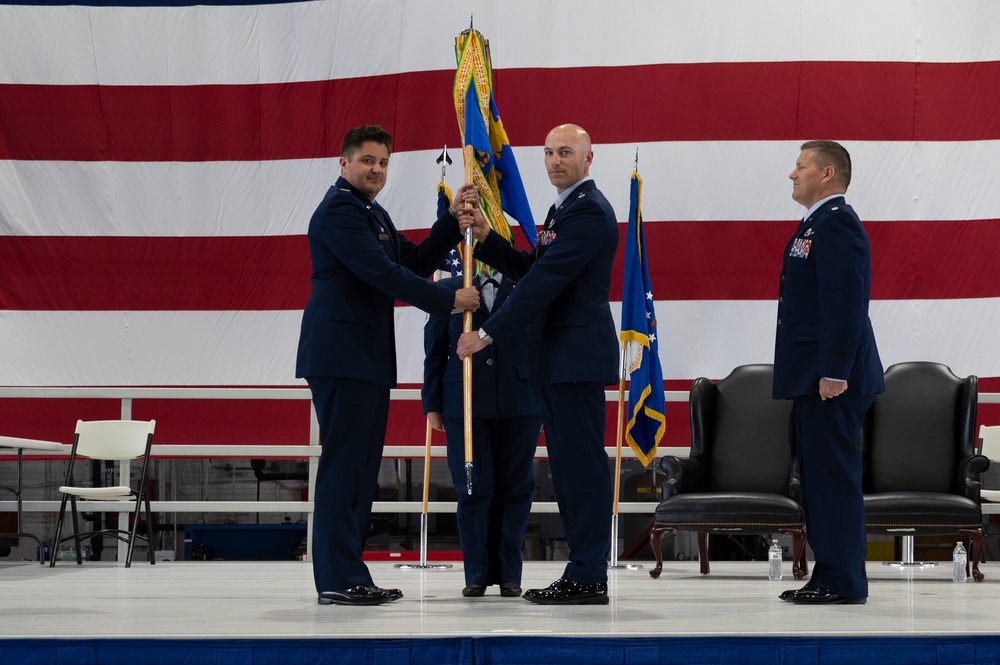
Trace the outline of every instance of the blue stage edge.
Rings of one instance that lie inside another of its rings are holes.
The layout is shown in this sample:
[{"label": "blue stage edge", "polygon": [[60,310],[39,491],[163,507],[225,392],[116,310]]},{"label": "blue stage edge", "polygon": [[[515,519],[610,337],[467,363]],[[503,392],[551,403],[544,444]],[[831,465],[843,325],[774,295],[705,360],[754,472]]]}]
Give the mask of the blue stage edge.
[{"label": "blue stage edge", "polygon": [[741,665],[983,665],[1000,663],[1000,636],[969,636],[965,637],[869,638],[740,637],[599,639],[524,637],[500,637],[394,640],[335,640],[313,639],[282,640],[66,639],[0,639],[0,663],[24,665],[289,665],[355,663],[369,665]]}]

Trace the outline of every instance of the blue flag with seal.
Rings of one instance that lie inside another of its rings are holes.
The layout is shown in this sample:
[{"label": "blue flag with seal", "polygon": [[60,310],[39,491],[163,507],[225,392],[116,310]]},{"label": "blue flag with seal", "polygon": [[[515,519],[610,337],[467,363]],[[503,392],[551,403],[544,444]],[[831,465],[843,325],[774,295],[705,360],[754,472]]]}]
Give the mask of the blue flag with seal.
[{"label": "blue flag with seal", "polygon": [[655,457],[658,445],[665,433],[665,398],[661,367],[658,354],[657,323],[654,308],[654,299],[649,275],[641,214],[641,198],[642,180],[637,172],[633,172],[630,191],[630,208],[625,248],[622,312],[622,331],[620,336],[625,348],[628,377],[630,381],[628,407],[629,418],[625,428],[626,441],[645,466]]}]

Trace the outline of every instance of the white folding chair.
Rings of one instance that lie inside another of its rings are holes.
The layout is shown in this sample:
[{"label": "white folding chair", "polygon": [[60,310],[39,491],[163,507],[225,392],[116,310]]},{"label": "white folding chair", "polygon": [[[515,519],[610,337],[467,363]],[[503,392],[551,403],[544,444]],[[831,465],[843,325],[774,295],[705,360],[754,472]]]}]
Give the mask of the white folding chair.
[{"label": "white folding chair", "polygon": [[[52,558],[50,566],[55,567],[56,553],[61,543],[71,540],[75,541],[77,564],[82,564],[81,539],[97,535],[108,535],[128,543],[125,567],[130,567],[138,527],[141,506],[145,509],[146,535],[150,563],[155,564],[152,539],[152,523],[147,484],[147,471],[155,421],[110,420],[106,421],[78,421],[64,485],[58,489],[63,495],[52,548]],[[118,478],[119,485],[104,487],[79,487],[74,480],[74,469],[77,458],[120,462],[141,458],[141,467],[137,489],[130,488],[130,477]],[[132,528],[128,531],[112,528],[80,533],[77,499],[96,501],[119,501],[135,499]],[[64,538],[60,538],[68,500],[71,504],[75,535]]]},{"label": "white folding chair", "polygon": [[[991,460],[991,464],[996,463],[1000,466],[1000,426],[991,426],[981,425],[979,433],[979,454],[983,455]],[[980,492],[981,500],[989,502],[1000,502],[1000,489],[981,489]]]}]

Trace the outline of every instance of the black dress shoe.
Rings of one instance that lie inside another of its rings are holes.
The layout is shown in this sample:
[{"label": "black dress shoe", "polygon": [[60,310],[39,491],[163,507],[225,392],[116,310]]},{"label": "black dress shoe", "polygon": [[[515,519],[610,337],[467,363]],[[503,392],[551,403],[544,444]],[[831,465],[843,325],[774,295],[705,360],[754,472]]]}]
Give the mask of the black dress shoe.
[{"label": "black dress shoe", "polygon": [[511,582],[503,582],[500,586],[500,595],[503,597],[518,597],[522,595],[522,588],[517,583]]},{"label": "black dress shoe", "polygon": [[817,588],[811,584],[807,584],[799,590],[788,590],[784,591],[779,595],[779,599],[786,601],[790,601],[792,595],[796,593],[801,590],[802,591],[810,590]]},{"label": "black dress shoe", "polygon": [[609,598],[607,592],[607,585],[605,581],[591,584],[586,584],[563,578],[561,578],[544,589],[530,589],[524,593],[523,598],[531,602],[542,604],[562,605],[577,604],[588,604],[605,605],[609,603]]},{"label": "black dress shoe", "polygon": [[840,595],[833,591],[822,587],[804,587],[804,588],[794,591],[786,598],[782,599],[795,604],[813,605],[826,604],[866,604],[867,597],[854,598],[850,598]]},{"label": "black dress shoe", "polygon": [[343,590],[320,592],[318,596],[318,603],[323,606],[332,604],[361,606],[378,605],[396,599],[391,597],[388,591],[367,585],[357,585]]},{"label": "black dress shoe", "polygon": [[378,592],[383,592],[388,594],[390,602],[391,601],[397,600],[403,597],[403,592],[399,589],[392,588],[388,589],[384,589],[372,584],[373,585],[368,585],[371,590]]},{"label": "black dress shoe", "polygon": [[481,585],[468,585],[463,589],[462,594],[465,597],[482,597],[485,593],[485,587]]}]

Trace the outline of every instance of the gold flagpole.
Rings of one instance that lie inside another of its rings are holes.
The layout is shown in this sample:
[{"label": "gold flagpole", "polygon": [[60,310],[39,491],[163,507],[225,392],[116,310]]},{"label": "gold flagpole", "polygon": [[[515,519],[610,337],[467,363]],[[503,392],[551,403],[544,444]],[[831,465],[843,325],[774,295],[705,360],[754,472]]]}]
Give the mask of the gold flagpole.
[{"label": "gold flagpole", "polygon": [[[427,562],[428,537],[429,487],[433,429],[428,416],[426,423],[424,467],[423,473],[422,506],[420,524],[420,559],[418,564],[402,563],[394,565],[396,568],[409,569],[446,569],[451,568],[453,564],[443,563],[431,565]],[[436,159],[436,163],[441,164],[441,185],[445,184],[447,166],[453,163],[447,152],[447,145],[445,145],[440,156]]]},{"label": "gold flagpole", "polygon": [[[471,355],[463,359],[464,434],[465,458],[465,467],[468,495],[472,494],[473,455],[472,440],[472,359]],[[471,287],[474,269],[472,237],[471,228],[466,228],[463,255],[464,262],[463,275],[464,288]],[[463,149],[465,176],[465,183],[470,185],[473,181],[474,165],[474,146],[467,144]],[[465,310],[463,317],[463,332],[472,332],[472,310]],[[471,207],[470,203],[465,207]]]},{"label": "gold flagpole", "polygon": [[611,557],[609,567],[618,568],[618,538],[620,485],[624,420],[624,401],[627,354],[627,343],[623,341],[621,346],[620,359],[620,376],[617,409],[616,442],[616,459],[614,477],[614,482],[612,526]]},{"label": "gold flagpole", "polygon": [[[628,365],[628,343],[622,339],[620,354],[620,379],[619,386],[616,437],[616,459],[614,481],[612,527],[611,557],[609,568],[620,568],[637,569],[642,567],[638,564],[619,565],[618,559],[619,508],[623,434],[624,428],[624,397],[626,376],[629,376]],[[633,170],[637,171],[638,153],[637,148]]]}]

